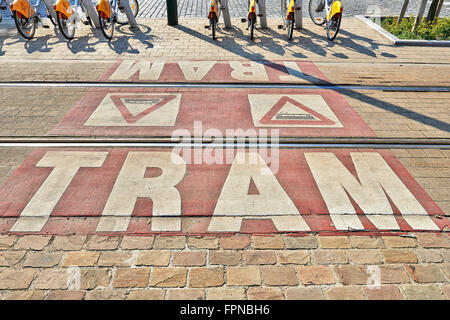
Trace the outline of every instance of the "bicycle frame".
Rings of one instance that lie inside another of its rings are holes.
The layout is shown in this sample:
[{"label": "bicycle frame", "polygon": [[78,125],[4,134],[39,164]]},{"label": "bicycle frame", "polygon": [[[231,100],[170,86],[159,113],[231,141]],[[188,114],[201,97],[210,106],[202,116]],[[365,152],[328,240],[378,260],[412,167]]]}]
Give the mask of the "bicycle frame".
[{"label": "bicycle frame", "polygon": [[218,8],[216,0],[211,0],[210,3],[209,7],[210,7],[209,13],[208,15],[208,19],[214,19],[218,20],[219,18],[219,8]]},{"label": "bicycle frame", "polygon": [[[28,19],[29,18],[35,15],[35,13],[36,13],[34,9],[27,0],[15,0],[11,6],[10,7],[11,12],[16,12],[16,15],[17,13],[19,17],[24,17]],[[40,0],[38,0],[36,5],[35,8],[39,8],[40,4]]]},{"label": "bicycle frame", "polygon": [[286,20],[293,20],[293,17],[295,13],[295,0],[290,0],[289,3],[287,10],[287,13]]},{"label": "bicycle frame", "polygon": [[[65,0],[58,0],[54,6],[54,10],[57,14],[58,12],[60,13],[67,19],[71,16],[73,15],[75,10],[71,8],[70,3],[69,1]],[[76,0],[74,7],[78,6],[79,2],[80,1]]]},{"label": "bicycle frame", "polygon": [[256,1],[254,0],[250,0],[249,8],[248,19],[250,22],[250,18],[251,19],[256,17]]},{"label": "bicycle frame", "polygon": [[97,6],[96,7],[97,11],[100,11],[103,16],[102,18],[110,18],[116,13],[117,1],[118,0],[113,0],[112,8],[110,5],[108,1],[109,0],[100,0]]},{"label": "bicycle frame", "polygon": [[327,14],[326,19],[328,21],[329,21],[337,14],[341,14],[343,11],[343,7],[340,1],[333,1],[331,4],[331,8],[327,0],[323,0],[325,1],[325,6]]}]

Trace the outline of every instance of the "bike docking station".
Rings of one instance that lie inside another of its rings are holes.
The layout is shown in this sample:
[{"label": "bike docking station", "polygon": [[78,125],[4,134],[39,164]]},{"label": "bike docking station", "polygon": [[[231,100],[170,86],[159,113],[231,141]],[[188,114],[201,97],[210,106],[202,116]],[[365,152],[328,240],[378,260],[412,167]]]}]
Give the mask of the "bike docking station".
[{"label": "bike docking station", "polygon": [[296,0],[295,5],[296,3],[295,14],[295,28],[298,29],[302,29],[302,4],[303,0]]},{"label": "bike docking station", "polygon": [[95,7],[92,2],[92,0],[81,0],[86,11],[85,13],[89,18],[95,28],[100,28],[100,23],[98,18],[98,14]]},{"label": "bike docking station", "polygon": [[121,8],[123,7],[128,20],[131,28],[138,28],[138,26],[130,5],[129,2],[129,0],[119,0],[119,7]]}]

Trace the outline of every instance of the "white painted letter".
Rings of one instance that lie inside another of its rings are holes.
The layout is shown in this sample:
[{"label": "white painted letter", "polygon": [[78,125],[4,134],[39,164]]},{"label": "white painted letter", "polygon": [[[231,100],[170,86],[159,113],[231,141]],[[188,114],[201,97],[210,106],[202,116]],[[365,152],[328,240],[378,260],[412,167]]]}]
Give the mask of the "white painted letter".
[{"label": "white painted letter", "polygon": [[[249,158],[249,153],[238,152],[233,162],[215,208],[208,231],[213,232],[239,232],[243,218],[252,219],[271,219],[279,231],[305,231],[310,230],[293,203],[259,154],[256,154],[259,163],[250,163]],[[250,184],[252,179],[260,194],[248,194]]]},{"label": "white painted letter", "polygon": [[[184,176],[186,170],[186,166],[182,158],[169,152],[129,152],[104,209],[98,226],[96,230],[100,232],[107,231],[126,231],[137,199],[139,197],[147,197],[151,198],[153,202],[152,223],[152,231],[181,231],[181,197],[175,185],[179,183]],[[156,167],[162,169],[162,174],[156,177],[148,178],[144,177],[147,168],[153,168]],[[178,157],[176,163],[170,160]]]},{"label": "white painted letter", "polygon": [[136,61],[132,60],[123,60],[118,67],[110,77],[109,80],[127,80],[138,72],[139,72],[139,80],[158,80],[159,78],[165,63],[163,62],[152,62],[145,60]]},{"label": "white painted letter", "polygon": [[40,231],[47,221],[51,213],[78,170],[82,167],[101,167],[109,152],[70,151],[48,151],[36,165],[38,167],[55,167],[27,205],[22,212],[20,217],[13,226],[11,231],[16,232],[36,232]]},{"label": "white painted letter", "polygon": [[349,194],[376,227],[380,229],[389,229],[398,230],[399,227],[393,214],[393,210],[386,195],[387,194],[398,209],[408,224],[415,229],[428,230],[439,230],[426,211],[379,154],[374,152],[362,153],[350,153],[356,170],[359,181],[351,174],[333,153],[315,152],[317,153],[305,153],[305,157],[320,191],[327,206],[335,226],[337,230],[362,229],[364,228],[356,214],[355,209],[345,191]]},{"label": "white painted letter", "polygon": [[179,61],[178,63],[184,75],[185,79],[189,81],[202,80],[205,76],[211,69],[216,63],[216,61]]},{"label": "white painted letter", "polygon": [[252,61],[249,62],[231,61],[228,63],[233,70],[231,73],[231,77],[237,80],[246,81],[267,81],[269,80],[266,72],[264,64]]}]

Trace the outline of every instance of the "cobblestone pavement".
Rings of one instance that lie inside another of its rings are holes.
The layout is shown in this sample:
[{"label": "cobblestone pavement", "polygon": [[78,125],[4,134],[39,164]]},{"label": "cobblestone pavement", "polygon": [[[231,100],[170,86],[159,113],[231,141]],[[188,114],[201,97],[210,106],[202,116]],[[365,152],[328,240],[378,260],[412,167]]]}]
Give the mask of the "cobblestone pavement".
[{"label": "cobblestone pavement", "polygon": [[[450,299],[449,240],[445,235],[417,233],[407,237],[389,236],[378,237],[364,236],[314,236],[296,237],[279,235],[271,236],[242,235],[214,237],[176,236],[137,237],[133,236],[89,236],[77,235],[64,237],[58,236],[0,236],[0,298],[21,300],[62,299],[115,299],[179,299],[190,300],[207,299],[224,300],[228,299],[273,300],[284,299],[307,300],[333,299],[364,300],[380,299],[393,300],[404,299],[435,300]],[[377,288],[368,286],[367,269],[379,271],[381,285]],[[75,274],[79,275],[79,286],[74,290],[70,279]]]},{"label": "cobblestone pavement", "polygon": [[[404,0],[365,0],[361,1],[355,0],[343,0],[344,11],[346,16],[363,15],[365,14],[398,15]],[[178,7],[179,17],[186,18],[203,18],[207,16],[207,12],[208,0],[178,0]],[[140,10],[138,17],[145,18],[162,18],[167,16],[167,8],[165,0],[139,0]],[[247,0],[228,0],[230,13],[231,17],[238,18],[245,17],[248,10]],[[274,0],[266,0],[266,12],[268,17],[280,17],[281,13],[280,6],[280,1]],[[411,0],[406,15],[416,14],[421,0]],[[450,13],[450,2],[445,1],[441,12],[441,16],[448,16]],[[308,0],[303,0],[303,15],[308,17]],[[9,13],[5,11],[3,13],[6,18],[9,18]],[[42,8],[42,16],[46,15]],[[427,7],[427,8],[432,1],[429,1]]]}]

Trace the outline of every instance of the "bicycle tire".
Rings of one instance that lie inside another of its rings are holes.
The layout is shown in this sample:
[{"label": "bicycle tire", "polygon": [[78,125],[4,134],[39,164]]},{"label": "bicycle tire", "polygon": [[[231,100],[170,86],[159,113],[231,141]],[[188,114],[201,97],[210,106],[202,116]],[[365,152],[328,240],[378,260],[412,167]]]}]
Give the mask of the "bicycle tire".
[{"label": "bicycle tire", "polygon": [[212,20],[211,26],[212,30],[212,37],[214,41],[216,38],[216,21],[215,16]]},{"label": "bicycle tire", "polygon": [[63,18],[61,13],[59,12],[57,12],[57,20],[58,26],[61,32],[66,39],[70,41],[71,40],[74,38],[75,30],[75,20],[73,20],[73,24],[74,24],[72,32],[68,32],[66,29],[67,23],[68,18]]},{"label": "bicycle tire", "polygon": [[[320,21],[319,21],[314,18],[315,14],[315,13],[312,11],[316,9],[314,8],[313,10],[313,5],[311,4],[315,3],[315,0],[310,0],[309,3],[308,8],[310,17],[314,24],[319,25],[317,26],[322,26],[326,21],[325,17]],[[319,1],[323,1],[322,0],[319,0]],[[326,1],[327,0],[323,0],[324,1]]]},{"label": "bicycle tire", "polygon": [[[18,18],[17,14],[14,10],[12,13],[14,17],[14,21],[17,29],[20,34],[26,39],[29,40],[33,38],[35,33],[36,28],[36,24],[33,22],[31,22],[31,28],[29,32],[28,32],[23,29],[22,23],[24,22],[18,20],[22,18],[19,18]],[[27,18],[23,18],[24,19],[25,19],[29,20]]]},{"label": "bicycle tire", "polygon": [[[138,0],[130,0],[130,6],[133,12],[134,17],[136,18],[139,11],[139,5]],[[116,22],[121,25],[125,25],[129,23],[128,18],[127,18],[125,13],[123,12],[124,17],[124,21],[122,18],[120,9],[119,9]]]},{"label": "bicycle tire", "polygon": [[292,16],[292,20],[290,20],[288,27],[288,39],[291,40],[292,40],[293,36],[295,21],[295,15]]},{"label": "bicycle tire", "polygon": [[[102,16],[102,12],[98,11],[98,15],[100,26],[100,28],[104,36],[109,40],[111,40],[113,36],[114,32],[114,23],[113,19],[109,18],[103,18]],[[105,27],[108,23],[109,24],[111,30],[109,34],[105,28]]]},{"label": "bicycle tire", "polygon": [[253,16],[250,22],[250,38],[253,42],[254,38],[254,31],[256,19],[254,19]]},{"label": "bicycle tire", "polygon": [[[326,27],[327,33],[327,37],[330,41],[334,41],[340,29],[341,20],[342,18],[342,14],[339,13],[335,15],[330,22],[327,21]],[[337,26],[334,34],[331,34],[330,32],[329,23],[333,21],[336,21],[336,26]]]}]

